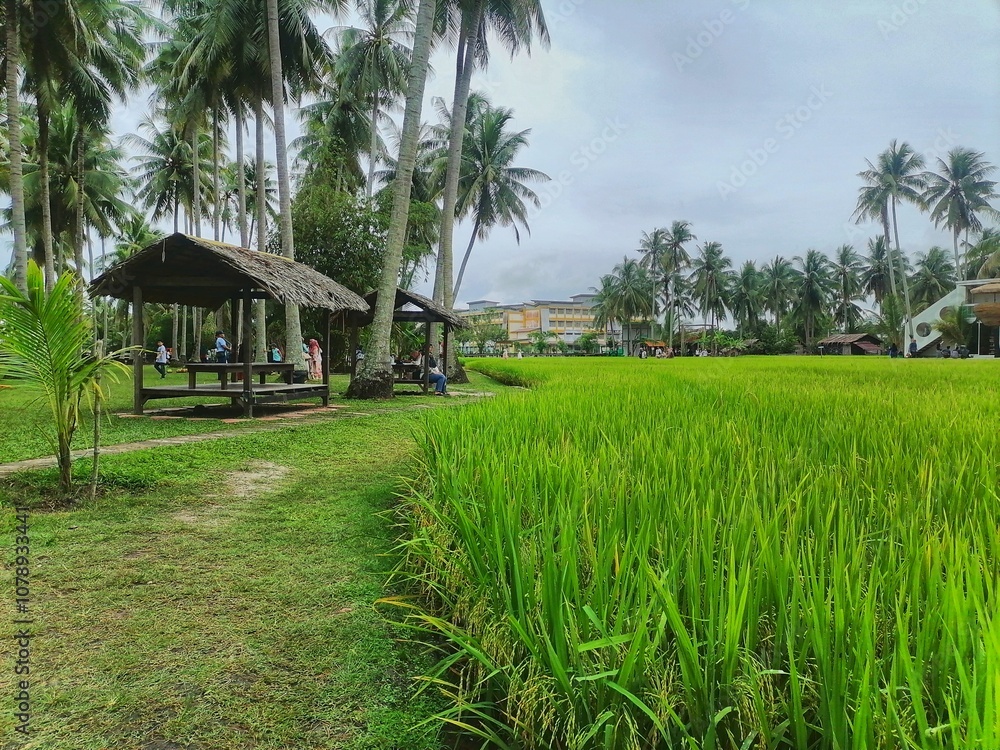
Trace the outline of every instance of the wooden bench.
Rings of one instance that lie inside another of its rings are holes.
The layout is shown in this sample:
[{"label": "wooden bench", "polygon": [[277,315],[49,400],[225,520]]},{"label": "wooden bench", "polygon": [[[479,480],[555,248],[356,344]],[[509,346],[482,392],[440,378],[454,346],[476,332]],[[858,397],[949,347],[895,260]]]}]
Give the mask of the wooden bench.
[{"label": "wooden bench", "polygon": [[[188,374],[189,388],[193,390],[197,387],[197,374],[202,373],[217,373],[222,390],[227,390],[230,382],[237,383],[237,374],[244,373],[246,366],[242,363],[188,363],[187,368]],[[259,381],[261,385],[265,385],[267,374],[278,374],[282,376],[285,383],[291,385],[295,368],[294,364],[289,362],[274,363],[260,362],[251,363],[251,375],[259,375]]]}]

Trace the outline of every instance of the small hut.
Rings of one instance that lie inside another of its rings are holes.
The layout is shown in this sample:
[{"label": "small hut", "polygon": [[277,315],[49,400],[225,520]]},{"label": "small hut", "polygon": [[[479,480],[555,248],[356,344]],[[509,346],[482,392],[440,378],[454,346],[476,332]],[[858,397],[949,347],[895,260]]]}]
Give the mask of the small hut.
[{"label": "small hut", "polygon": [[869,334],[858,333],[856,334],[838,334],[829,336],[819,341],[818,346],[823,347],[828,354],[856,355],[881,354],[881,340],[876,336]]},{"label": "small hut", "polygon": [[971,290],[973,311],[981,323],[988,326],[1000,326],[1000,280],[979,286]]},{"label": "small hut", "polygon": [[[322,384],[294,384],[291,363],[254,363],[249,339],[252,328],[252,301],[262,299],[338,312],[366,312],[369,306],[362,298],[314,269],[281,256],[176,233],[158,241],[111,268],[92,282],[89,291],[92,296],[106,296],[133,302],[133,342],[140,347],[144,342],[142,307],[144,302],[187,305],[215,311],[227,302],[243,302],[244,355],[241,363],[196,364],[189,367],[189,387],[171,386],[145,387],[143,380],[143,356],[134,356],[134,412],[141,415],[145,402],[154,399],[198,396],[230,399],[234,405],[241,405],[247,416],[253,416],[253,406],[258,403],[320,397],[325,405],[329,395],[328,358],[324,358]],[[218,383],[198,386],[195,379],[199,369],[218,375]],[[276,372],[284,376],[285,383],[265,383],[265,374]],[[230,386],[230,376],[234,379],[242,372],[242,384]],[[329,332],[325,336],[325,349],[329,352]],[[254,375],[260,376],[260,384],[254,384]],[[298,346],[298,342],[287,342],[288,346]]]},{"label": "small hut", "polygon": [[[451,330],[469,327],[468,322],[443,306],[424,296],[408,290],[397,288],[393,308],[393,323],[409,322],[425,324],[425,350],[429,350],[431,343],[430,336],[431,324],[437,323],[443,326],[443,340],[441,354],[442,364],[447,360]],[[348,311],[339,316],[350,330],[350,341],[351,361],[350,372],[352,381],[355,375],[357,363],[353,353],[357,347],[360,329],[372,323],[379,292],[373,291],[365,296],[364,300],[368,307],[366,311]],[[427,376],[429,372],[427,357],[423,357],[424,366],[419,378],[424,395],[429,389]],[[394,374],[402,383],[412,379],[401,364],[397,363]]]}]

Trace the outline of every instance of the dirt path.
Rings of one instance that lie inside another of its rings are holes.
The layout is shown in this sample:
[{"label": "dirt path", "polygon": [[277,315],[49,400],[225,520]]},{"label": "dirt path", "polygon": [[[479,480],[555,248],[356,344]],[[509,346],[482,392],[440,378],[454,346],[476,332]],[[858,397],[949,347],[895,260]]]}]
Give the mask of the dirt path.
[{"label": "dirt path", "polygon": [[[247,428],[215,432],[200,433],[111,445],[101,447],[100,454],[104,456],[167,446],[175,446],[207,441],[238,437],[261,432],[268,432],[283,428],[302,420],[341,418],[359,418],[397,412],[436,408],[425,403],[393,408],[377,409],[363,412],[351,411],[349,406],[334,405],[294,411],[253,420],[235,419],[224,419],[218,421],[229,424],[245,422],[254,425]],[[0,465],[0,478],[18,472],[46,468],[57,465],[54,455]],[[73,461],[94,455],[91,448],[72,452]],[[460,393],[474,400],[492,393]],[[156,419],[179,419],[184,418],[156,415],[145,418]]]}]

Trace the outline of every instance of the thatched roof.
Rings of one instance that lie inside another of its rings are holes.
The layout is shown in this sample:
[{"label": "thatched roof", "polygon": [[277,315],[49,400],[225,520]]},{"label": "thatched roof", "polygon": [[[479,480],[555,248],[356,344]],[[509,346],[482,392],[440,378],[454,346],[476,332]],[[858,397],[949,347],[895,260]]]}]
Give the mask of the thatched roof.
[{"label": "thatched roof", "polygon": [[1000,281],[996,282],[992,282],[972,289],[972,295],[989,294],[1000,294]]},{"label": "thatched roof", "polygon": [[254,290],[255,297],[271,299],[288,304],[338,311],[346,310],[365,312],[369,307],[361,297],[311,267],[280,256],[177,233],[161,239],[111,268],[92,282],[89,289],[91,296],[107,296],[131,301],[134,287],[140,287],[145,302],[172,303],[215,309],[248,288]]},{"label": "thatched roof", "polygon": [[[393,322],[422,322],[445,323],[454,328],[468,328],[470,323],[452,311],[424,296],[411,291],[397,288],[394,303]],[[378,295],[378,291],[372,291],[363,298],[370,307],[369,311],[362,313],[349,313],[348,322],[359,327],[367,326],[372,322]]]},{"label": "thatched roof", "polygon": [[877,345],[881,343],[880,339],[874,335],[861,333],[853,334],[837,334],[829,336],[817,342],[818,345],[839,344],[855,344],[860,345],[861,342],[867,342]]}]

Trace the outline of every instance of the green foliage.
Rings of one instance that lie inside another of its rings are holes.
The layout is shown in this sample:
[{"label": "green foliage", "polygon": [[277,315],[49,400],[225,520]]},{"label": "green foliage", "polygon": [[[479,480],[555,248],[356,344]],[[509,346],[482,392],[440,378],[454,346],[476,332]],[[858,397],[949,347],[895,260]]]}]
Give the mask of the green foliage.
[{"label": "green foliage", "polygon": [[324,182],[316,181],[303,186],[296,195],[292,207],[292,213],[296,259],[309,265],[355,292],[365,294],[378,283],[385,243],[385,226],[376,206],[362,199],[337,190]]},{"label": "green foliage", "polygon": [[33,262],[28,262],[28,294],[21,293],[10,280],[0,276],[0,321],[4,322],[0,335],[0,375],[19,386],[36,392],[47,405],[52,419],[47,431],[59,464],[61,490],[68,493],[71,485],[71,444],[80,420],[81,403],[86,395],[95,400],[105,398],[98,379],[102,373],[111,374],[115,369],[124,370],[124,366],[109,358],[84,353],[92,342],[89,320],[84,314],[77,277],[69,272],[60,276],[50,293],[45,292],[42,270]]},{"label": "green foliage", "polygon": [[975,315],[969,315],[968,308],[961,306],[948,307],[947,312],[932,326],[934,330],[942,334],[945,343],[953,346],[968,345],[974,340],[977,328]]},{"label": "green foliage", "polygon": [[580,350],[587,354],[593,354],[597,353],[600,347],[599,338],[596,332],[590,331],[582,334],[577,340],[575,345]]},{"label": "green foliage", "polygon": [[556,344],[553,340],[558,338],[557,334],[550,331],[532,331],[528,336],[530,343],[530,348],[537,354],[543,354]]},{"label": "green foliage", "polygon": [[[479,360],[467,366],[537,387],[530,397],[494,399],[465,410],[460,420],[434,414],[423,439],[424,458],[416,492],[405,494],[407,568],[434,608],[415,612],[415,624],[446,637],[455,650],[428,677],[455,702],[449,721],[478,717],[493,746],[624,750],[628,748],[905,748],[922,749],[1000,747],[995,701],[1000,693],[1000,618],[995,580],[1000,544],[996,456],[1000,448],[1000,403],[985,397],[996,377],[987,361],[964,368],[917,360],[901,378],[896,364],[884,358],[653,360],[639,367],[635,360]],[[947,393],[947,408],[977,418],[941,421],[943,401],[933,393]]]}]

